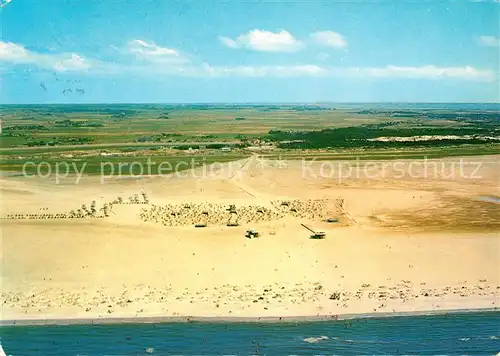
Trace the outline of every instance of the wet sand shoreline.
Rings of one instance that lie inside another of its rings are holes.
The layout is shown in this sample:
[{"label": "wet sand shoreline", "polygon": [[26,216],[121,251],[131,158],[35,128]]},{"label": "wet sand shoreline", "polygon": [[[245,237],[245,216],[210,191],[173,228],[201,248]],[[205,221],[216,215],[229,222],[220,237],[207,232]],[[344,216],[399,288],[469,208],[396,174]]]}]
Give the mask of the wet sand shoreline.
[{"label": "wet sand shoreline", "polygon": [[356,319],[379,318],[422,316],[475,313],[491,313],[500,312],[500,308],[493,308],[448,309],[442,310],[429,310],[402,312],[351,313],[332,315],[302,316],[288,316],[242,317],[208,317],[186,316],[146,317],[102,318],[84,318],[32,319],[0,320],[0,327],[19,326],[59,326],[82,325],[102,325],[135,324],[181,323],[300,323],[351,320]]}]

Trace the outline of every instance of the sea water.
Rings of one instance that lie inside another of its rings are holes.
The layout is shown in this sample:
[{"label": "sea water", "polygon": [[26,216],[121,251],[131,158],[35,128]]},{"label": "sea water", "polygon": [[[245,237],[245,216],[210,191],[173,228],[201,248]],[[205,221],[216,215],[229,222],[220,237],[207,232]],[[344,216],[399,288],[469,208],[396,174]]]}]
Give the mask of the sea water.
[{"label": "sea water", "polygon": [[482,201],[494,203],[500,203],[500,198],[495,196],[478,196],[477,199]]},{"label": "sea water", "polygon": [[1,343],[7,355],[17,356],[44,355],[165,355],[169,354],[196,355],[242,354],[247,355],[358,355],[362,354],[405,355],[497,355],[500,351],[500,312],[485,312],[441,315],[354,319],[341,321],[286,323],[203,323],[199,322],[185,323],[52,326],[12,326],[0,328]]}]

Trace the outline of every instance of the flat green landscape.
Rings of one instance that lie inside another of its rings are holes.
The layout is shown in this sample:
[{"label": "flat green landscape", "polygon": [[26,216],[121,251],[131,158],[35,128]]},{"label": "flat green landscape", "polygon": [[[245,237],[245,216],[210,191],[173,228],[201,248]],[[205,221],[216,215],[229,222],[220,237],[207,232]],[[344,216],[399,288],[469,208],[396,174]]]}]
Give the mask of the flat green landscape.
[{"label": "flat green landscape", "polygon": [[276,128],[296,131],[335,127],[342,127],[388,121],[387,117],[374,115],[370,116],[359,114],[351,110],[337,110],[332,108],[300,107],[233,106],[139,105],[51,105],[2,106],[3,117],[2,148],[26,146],[63,145],[74,144],[101,144],[147,142],[171,142],[229,140],[259,137]]},{"label": "flat green landscape", "polygon": [[13,159],[3,160],[0,166],[2,171],[13,172],[20,172],[30,175],[50,176],[59,173],[60,175],[71,174],[77,174],[81,172],[91,175],[122,176],[131,176],[165,174],[175,173],[215,163],[223,163],[243,159],[248,156],[242,155],[232,154],[230,155],[204,156],[158,156],[148,157],[144,156],[98,157],[94,157],[62,159],[49,158],[45,159]]},{"label": "flat green landscape", "polygon": [[[0,170],[14,172],[36,169],[25,166],[27,162],[44,163],[52,167],[63,162],[71,167],[86,161],[85,172],[89,174],[103,173],[102,163],[107,162],[110,170],[116,165],[137,163],[131,168],[131,173],[140,174],[140,165],[150,160],[163,161],[180,168],[184,162],[198,161],[207,163],[232,161],[247,157],[253,152],[271,159],[370,160],[432,158],[498,154],[500,150],[500,123],[498,106],[450,104],[446,105],[388,104],[384,106],[372,104],[337,104],[286,104],[232,105],[228,104],[192,105],[127,104],[111,105],[4,105],[0,106],[2,122],[0,145]],[[158,163],[151,167],[151,174],[158,174]]]},{"label": "flat green landscape", "polygon": [[311,150],[300,152],[291,152],[286,150],[270,154],[263,155],[264,158],[274,160],[316,160],[320,161],[341,160],[380,160],[403,159],[421,159],[426,158],[431,159],[435,159],[447,157],[468,156],[495,155],[500,153],[500,144],[486,144],[484,145],[471,145],[453,146],[438,148],[381,149],[353,150],[344,150],[336,152],[323,152]]}]

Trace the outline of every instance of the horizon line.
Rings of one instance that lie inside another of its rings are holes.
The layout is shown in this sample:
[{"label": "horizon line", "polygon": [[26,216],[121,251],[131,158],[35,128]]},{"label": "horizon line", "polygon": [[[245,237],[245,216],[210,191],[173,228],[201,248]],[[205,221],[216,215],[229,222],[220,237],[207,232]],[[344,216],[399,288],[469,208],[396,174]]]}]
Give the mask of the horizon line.
[{"label": "horizon line", "polygon": [[301,101],[265,102],[251,101],[247,102],[241,101],[230,102],[220,101],[192,101],[178,102],[174,101],[172,102],[42,102],[20,103],[0,103],[0,106],[15,105],[278,105],[312,105],[353,104],[477,104],[500,105],[500,102],[488,101],[481,102],[455,101],[457,102],[449,101],[337,101]]}]

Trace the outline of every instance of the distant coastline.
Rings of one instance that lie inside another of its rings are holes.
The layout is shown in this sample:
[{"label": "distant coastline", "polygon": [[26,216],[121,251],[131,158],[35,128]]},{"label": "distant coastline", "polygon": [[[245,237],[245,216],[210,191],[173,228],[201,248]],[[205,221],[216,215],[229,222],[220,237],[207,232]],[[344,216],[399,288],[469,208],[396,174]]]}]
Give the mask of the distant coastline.
[{"label": "distant coastline", "polygon": [[131,324],[183,323],[189,323],[193,322],[200,323],[294,323],[315,322],[336,321],[356,319],[422,316],[474,313],[483,313],[500,312],[500,308],[473,308],[467,309],[429,310],[405,312],[385,312],[363,313],[350,313],[334,315],[298,316],[286,316],[282,317],[278,316],[260,317],[207,317],[185,316],[146,317],[88,318],[27,319],[9,320],[0,320],[0,327],[21,326],[37,326],[102,325]]},{"label": "distant coastline", "polygon": [[491,101],[485,102],[395,102],[388,101],[370,102],[328,102],[330,101],[291,102],[201,102],[194,101],[190,102],[86,102],[48,102],[38,102],[24,103],[20,102],[0,103],[0,107],[12,108],[19,107],[46,107],[50,106],[59,107],[86,107],[93,106],[99,108],[115,106],[122,107],[137,107],[141,106],[164,107],[201,108],[199,107],[222,108],[269,107],[279,106],[280,107],[298,106],[309,107],[320,107],[342,109],[356,109],[363,108],[384,109],[397,108],[416,109],[457,109],[480,110],[498,110],[500,107],[500,102],[495,102]]}]

